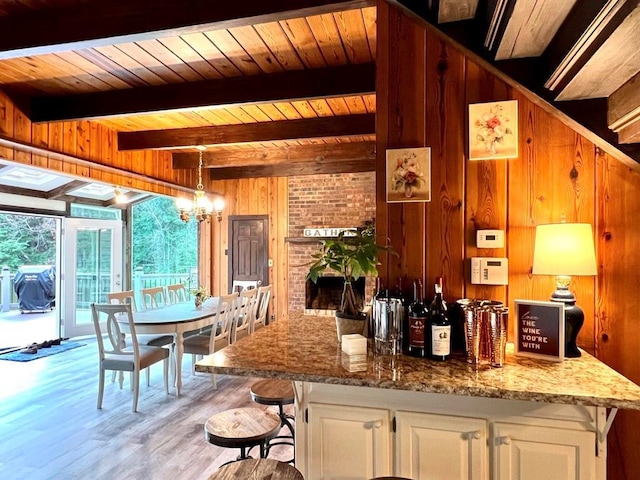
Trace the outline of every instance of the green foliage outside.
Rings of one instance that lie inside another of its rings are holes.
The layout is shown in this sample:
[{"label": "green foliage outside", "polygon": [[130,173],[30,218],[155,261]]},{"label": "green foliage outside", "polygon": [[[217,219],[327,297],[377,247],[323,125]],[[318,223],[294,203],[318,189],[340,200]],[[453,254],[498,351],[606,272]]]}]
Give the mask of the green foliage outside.
[{"label": "green foliage outside", "polygon": [[190,269],[197,266],[197,222],[193,221],[186,224],[180,220],[173,198],[157,197],[133,206],[133,266],[134,270],[142,266],[144,273],[188,273]]},{"label": "green foliage outside", "polygon": [[56,265],[56,220],[52,218],[23,215],[0,214],[0,266],[8,266],[11,272],[15,272],[20,267],[24,265]]}]

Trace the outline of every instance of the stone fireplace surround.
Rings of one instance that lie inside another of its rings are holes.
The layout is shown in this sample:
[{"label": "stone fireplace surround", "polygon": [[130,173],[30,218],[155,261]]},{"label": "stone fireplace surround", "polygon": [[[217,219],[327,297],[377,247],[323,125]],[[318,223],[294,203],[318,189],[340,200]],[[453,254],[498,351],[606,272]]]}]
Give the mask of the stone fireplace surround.
[{"label": "stone fireplace surround", "polygon": [[[306,305],[306,294],[308,290],[306,280],[308,265],[312,259],[311,255],[319,251],[318,240],[303,238],[304,228],[333,228],[356,227],[375,217],[375,172],[364,173],[316,175],[289,177],[289,230],[288,234],[289,290],[288,306],[290,312],[304,312]],[[365,303],[371,300],[375,286],[373,278],[366,278],[364,287]],[[319,313],[333,313],[333,310],[323,310]]]}]

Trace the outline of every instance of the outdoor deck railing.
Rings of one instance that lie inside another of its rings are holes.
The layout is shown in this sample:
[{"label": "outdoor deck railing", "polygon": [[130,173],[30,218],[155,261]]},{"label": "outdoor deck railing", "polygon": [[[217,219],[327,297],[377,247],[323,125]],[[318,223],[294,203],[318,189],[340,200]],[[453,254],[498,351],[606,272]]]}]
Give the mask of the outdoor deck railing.
[{"label": "outdoor deck railing", "polygon": [[[142,269],[135,269],[133,277],[132,288],[135,292],[137,305],[142,305],[142,300],[140,296],[140,289],[182,283],[188,291],[197,287],[198,280],[197,269],[193,268],[187,273],[145,274]],[[77,274],[76,308],[88,308],[92,302],[106,302],[106,295],[111,289],[110,274]],[[0,276],[0,311],[5,312],[19,308],[19,301],[13,283],[15,274],[10,272],[9,267],[3,267]]]}]

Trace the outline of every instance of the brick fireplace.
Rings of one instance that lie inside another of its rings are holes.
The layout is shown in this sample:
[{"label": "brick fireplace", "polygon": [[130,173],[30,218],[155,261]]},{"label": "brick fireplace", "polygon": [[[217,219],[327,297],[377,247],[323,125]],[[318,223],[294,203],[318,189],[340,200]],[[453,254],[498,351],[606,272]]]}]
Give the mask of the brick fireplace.
[{"label": "brick fireplace", "polygon": [[[304,228],[356,227],[375,217],[375,172],[364,173],[317,175],[289,177],[289,221],[288,244],[289,278],[289,297],[288,302],[290,311],[304,311],[308,304],[308,296],[317,290],[306,285],[306,275],[311,257],[319,248],[317,241],[303,238]],[[374,289],[374,279],[366,279],[364,286],[365,303],[371,300]],[[324,291],[323,296],[330,295]]]}]

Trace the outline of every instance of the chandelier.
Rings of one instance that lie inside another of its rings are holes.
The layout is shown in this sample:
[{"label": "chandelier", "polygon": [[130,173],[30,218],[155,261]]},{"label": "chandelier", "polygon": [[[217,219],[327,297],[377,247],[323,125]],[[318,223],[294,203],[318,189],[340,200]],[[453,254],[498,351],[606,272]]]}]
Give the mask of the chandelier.
[{"label": "chandelier", "polygon": [[222,211],[224,207],[224,202],[222,198],[217,198],[213,203],[208,199],[205,193],[202,180],[203,154],[205,147],[199,147],[198,181],[193,196],[193,200],[182,198],[177,198],[176,205],[179,210],[180,219],[186,223],[193,217],[200,223],[204,221],[209,221],[215,209],[217,219],[220,223],[222,219]]}]

